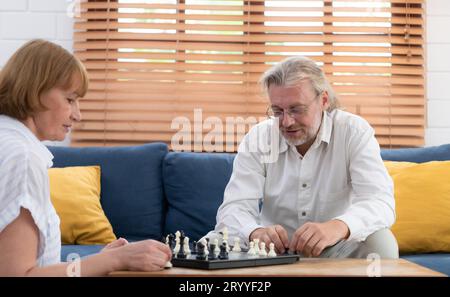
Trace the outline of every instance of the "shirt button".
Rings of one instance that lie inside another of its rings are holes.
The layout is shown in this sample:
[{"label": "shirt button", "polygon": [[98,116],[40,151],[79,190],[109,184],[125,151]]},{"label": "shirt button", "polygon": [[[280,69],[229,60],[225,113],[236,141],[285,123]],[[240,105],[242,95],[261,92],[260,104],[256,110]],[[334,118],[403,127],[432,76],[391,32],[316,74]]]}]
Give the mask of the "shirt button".
[{"label": "shirt button", "polygon": [[306,216],[306,212],[304,210],[302,213],[302,216]]},{"label": "shirt button", "polygon": [[306,188],[307,186],[307,184],[305,183],[301,185],[303,186],[301,187]]}]

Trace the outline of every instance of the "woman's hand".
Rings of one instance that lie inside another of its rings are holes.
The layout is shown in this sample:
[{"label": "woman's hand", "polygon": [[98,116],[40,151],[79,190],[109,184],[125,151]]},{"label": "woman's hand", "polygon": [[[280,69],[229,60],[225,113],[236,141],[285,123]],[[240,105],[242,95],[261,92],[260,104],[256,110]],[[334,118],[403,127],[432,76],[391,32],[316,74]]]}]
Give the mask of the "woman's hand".
[{"label": "woman's hand", "polygon": [[106,245],[101,251],[102,252],[109,250],[126,245],[128,244],[128,242],[127,240],[123,238],[120,238]]},{"label": "woman's hand", "polygon": [[117,248],[116,248],[106,250],[116,254],[119,262],[119,266],[118,270],[147,271],[155,271],[164,269],[166,264],[172,257],[172,251],[168,246],[160,242],[153,240],[146,240],[142,241],[129,243]]}]

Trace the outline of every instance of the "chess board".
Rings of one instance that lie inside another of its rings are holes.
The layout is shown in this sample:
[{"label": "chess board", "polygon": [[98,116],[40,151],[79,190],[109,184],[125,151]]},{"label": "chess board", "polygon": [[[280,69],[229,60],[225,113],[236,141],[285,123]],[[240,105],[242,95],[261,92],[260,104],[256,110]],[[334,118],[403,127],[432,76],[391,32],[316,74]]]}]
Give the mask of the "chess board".
[{"label": "chess board", "polygon": [[213,269],[220,269],[237,268],[259,266],[286,264],[291,264],[296,262],[300,259],[299,255],[291,254],[282,254],[274,257],[262,256],[253,256],[249,255],[245,252],[235,253],[231,251],[228,255],[228,259],[218,259],[210,260],[207,258],[204,260],[200,260],[196,259],[197,254],[191,254],[184,258],[173,258],[171,262],[174,267],[184,267],[188,268],[212,270]]}]

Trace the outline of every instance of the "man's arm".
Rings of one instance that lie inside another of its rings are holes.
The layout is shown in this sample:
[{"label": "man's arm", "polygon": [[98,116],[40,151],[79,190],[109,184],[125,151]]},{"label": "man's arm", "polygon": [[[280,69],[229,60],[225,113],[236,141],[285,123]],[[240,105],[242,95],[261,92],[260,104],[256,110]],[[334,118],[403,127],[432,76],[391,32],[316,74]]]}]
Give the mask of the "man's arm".
[{"label": "man's arm", "polygon": [[233,165],[233,172],[224,192],[224,199],[222,204],[219,208],[216,218],[217,222],[215,230],[220,231],[225,227],[227,227],[231,235],[240,237],[244,243],[248,243],[249,236],[253,230],[263,227],[259,223],[259,217],[260,209],[259,205],[260,201],[264,196],[265,172],[265,166],[261,161],[260,155],[256,152],[249,152],[248,149],[249,134],[248,133],[241,143],[238,153],[235,158]]},{"label": "man's arm", "polygon": [[360,133],[355,133],[350,137],[347,150],[349,163],[349,171],[352,185],[351,198],[351,204],[346,213],[335,218],[346,223],[350,230],[350,234],[349,238],[361,241],[374,232],[383,228],[388,228],[395,222],[395,203],[393,191],[393,183],[381,159],[379,145],[374,136],[373,128],[370,128],[365,131]]}]

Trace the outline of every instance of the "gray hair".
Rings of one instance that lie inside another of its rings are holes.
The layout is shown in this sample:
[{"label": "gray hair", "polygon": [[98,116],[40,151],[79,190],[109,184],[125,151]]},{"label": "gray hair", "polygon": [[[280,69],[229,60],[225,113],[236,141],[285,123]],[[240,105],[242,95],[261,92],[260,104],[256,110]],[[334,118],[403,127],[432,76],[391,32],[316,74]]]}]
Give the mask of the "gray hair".
[{"label": "gray hair", "polygon": [[268,94],[269,87],[272,85],[281,86],[295,86],[302,81],[309,80],[316,94],[318,95],[325,91],[328,93],[329,106],[326,110],[330,112],[339,107],[339,102],[331,86],[327,80],[323,72],[314,61],[308,58],[300,56],[294,56],[286,59],[275,65],[266,71],[262,76],[259,83],[261,84],[265,93]]}]

